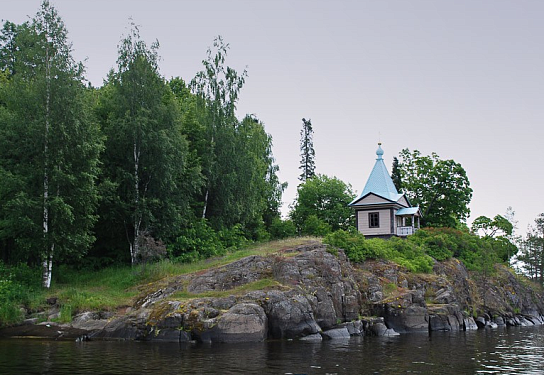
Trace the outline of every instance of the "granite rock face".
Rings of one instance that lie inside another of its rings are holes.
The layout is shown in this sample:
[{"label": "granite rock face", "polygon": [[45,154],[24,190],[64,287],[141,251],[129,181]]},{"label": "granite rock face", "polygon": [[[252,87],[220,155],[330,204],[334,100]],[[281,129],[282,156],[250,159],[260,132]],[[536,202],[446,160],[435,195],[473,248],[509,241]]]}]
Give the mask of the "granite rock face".
[{"label": "granite rock face", "polygon": [[222,315],[211,319],[212,321],[208,327],[200,332],[194,334],[199,341],[208,342],[220,342],[224,343],[237,342],[249,342],[262,341],[267,338],[268,326],[268,319],[262,307],[258,305],[250,303],[243,303],[235,305]]},{"label": "granite rock face", "polygon": [[[317,242],[265,256],[250,256],[226,265],[187,275],[173,277],[142,287],[140,295],[131,307],[115,314],[111,312],[84,312],[74,317],[71,324],[55,325],[55,332],[46,326],[35,324],[40,320],[30,316],[22,326],[0,331],[4,335],[38,335],[62,332],[65,337],[87,337],[99,339],[119,339],[176,342],[198,341],[207,342],[252,342],[270,339],[303,339],[309,341],[328,339],[343,339],[357,335],[387,336],[420,331],[453,331],[544,324],[544,305],[542,297],[521,281],[505,267],[498,266],[493,275],[485,279],[471,275],[461,263],[454,259],[436,263],[431,274],[412,274],[396,264],[385,261],[367,261],[362,264],[351,264],[340,249],[336,256],[328,252],[326,246]],[[41,315],[54,314],[59,306],[53,305]],[[183,292],[183,298],[177,298],[175,292]],[[202,297],[211,294],[217,297]]]}]

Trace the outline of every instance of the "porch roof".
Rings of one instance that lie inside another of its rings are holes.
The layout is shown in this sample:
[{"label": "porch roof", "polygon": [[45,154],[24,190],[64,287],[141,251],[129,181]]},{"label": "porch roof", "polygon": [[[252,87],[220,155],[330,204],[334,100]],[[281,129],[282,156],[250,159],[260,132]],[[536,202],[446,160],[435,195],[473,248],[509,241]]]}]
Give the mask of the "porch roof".
[{"label": "porch roof", "polygon": [[419,215],[420,215],[419,209],[418,205],[417,207],[412,207],[399,209],[395,214],[397,216]]}]

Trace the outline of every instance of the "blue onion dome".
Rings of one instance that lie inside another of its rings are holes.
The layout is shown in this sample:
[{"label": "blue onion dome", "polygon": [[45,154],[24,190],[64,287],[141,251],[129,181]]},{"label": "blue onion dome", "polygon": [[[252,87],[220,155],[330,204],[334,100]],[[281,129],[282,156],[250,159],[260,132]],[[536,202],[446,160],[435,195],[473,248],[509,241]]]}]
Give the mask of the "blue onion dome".
[{"label": "blue onion dome", "polygon": [[382,142],[378,143],[378,148],[376,152],[376,154],[378,157],[378,159],[382,159],[382,154],[383,156],[384,152],[381,147],[381,143]]}]

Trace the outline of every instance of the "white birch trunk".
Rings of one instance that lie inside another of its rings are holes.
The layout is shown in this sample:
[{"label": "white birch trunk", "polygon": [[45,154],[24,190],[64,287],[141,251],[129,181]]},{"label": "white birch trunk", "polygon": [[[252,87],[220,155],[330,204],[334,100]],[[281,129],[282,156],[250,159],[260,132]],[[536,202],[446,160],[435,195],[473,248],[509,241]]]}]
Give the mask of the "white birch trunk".
[{"label": "white birch trunk", "polygon": [[45,250],[43,258],[43,264],[42,285],[46,288],[50,288],[51,280],[54,243],[50,243],[49,237],[49,158],[48,143],[50,123],[50,98],[51,92],[50,88],[51,80],[51,63],[49,57],[49,47],[46,45],[46,96],[45,121],[44,144],[44,169],[43,192],[43,231]]},{"label": "white birch trunk", "polygon": [[51,284],[52,273],[53,259],[53,250],[54,246],[52,244],[51,249],[51,251],[49,255],[44,258],[42,265],[42,283],[43,287],[48,288],[50,288]]},{"label": "white birch trunk", "polygon": [[[206,214],[209,196],[209,182],[208,180],[204,201],[204,205],[202,215],[202,219],[204,219],[206,218]],[[211,141],[211,147],[210,147],[212,155],[213,155],[214,149],[214,137],[212,134]]]},{"label": "white birch trunk", "polygon": [[139,205],[140,196],[139,187],[139,160],[140,152],[138,149],[137,141],[138,140],[134,139],[133,147],[134,167],[134,176],[135,202],[134,225],[134,236],[133,241],[130,247],[131,253],[131,263],[133,267],[136,262],[139,250],[139,244],[138,240],[139,236],[141,221],[141,215]]},{"label": "white birch trunk", "polygon": [[206,191],[203,210],[202,217],[202,219],[205,219],[206,217],[206,213],[208,201],[209,191],[207,188]]}]

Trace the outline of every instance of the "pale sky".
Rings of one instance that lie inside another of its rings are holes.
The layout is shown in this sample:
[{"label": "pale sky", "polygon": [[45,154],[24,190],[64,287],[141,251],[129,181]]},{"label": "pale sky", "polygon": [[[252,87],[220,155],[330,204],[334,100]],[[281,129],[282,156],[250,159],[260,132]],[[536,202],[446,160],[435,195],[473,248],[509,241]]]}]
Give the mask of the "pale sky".
[{"label": "pale sky", "polygon": [[[424,155],[435,151],[442,159],[454,159],[465,168],[474,191],[469,222],[482,215],[504,214],[509,205],[515,210],[520,234],[525,234],[527,226],[544,208],[541,196],[544,185],[544,125],[544,1],[514,0],[417,0],[300,1],[294,0],[190,0],[182,1],[96,0],[90,1],[52,0],[68,28],[76,60],[86,60],[87,77],[96,87],[101,85],[109,70],[115,66],[118,42],[127,31],[130,16],[140,27],[141,35],[149,44],[157,39],[160,43],[161,73],[167,79],[177,75],[189,82],[202,67],[201,63],[215,36],[222,35],[231,48],[226,64],[240,72],[247,66],[249,76],[241,93],[238,109],[239,119],[247,113],[256,114],[273,138],[275,159],[280,167],[280,179],[289,183],[284,199],[284,213],[295,198],[298,179],[300,129],[303,117],[313,120],[317,172],[336,177],[352,185],[357,194],[361,192],[374,163],[377,144],[381,139],[386,164],[390,172],[392,160],[402,148],[419,149]],[[0,19],[20,23],[36,14],[41,0],[0,0]]]}]

